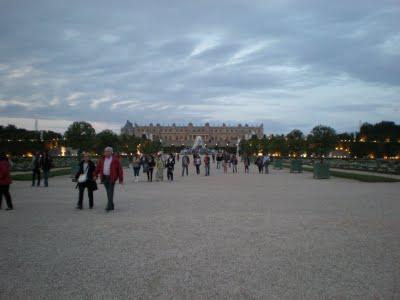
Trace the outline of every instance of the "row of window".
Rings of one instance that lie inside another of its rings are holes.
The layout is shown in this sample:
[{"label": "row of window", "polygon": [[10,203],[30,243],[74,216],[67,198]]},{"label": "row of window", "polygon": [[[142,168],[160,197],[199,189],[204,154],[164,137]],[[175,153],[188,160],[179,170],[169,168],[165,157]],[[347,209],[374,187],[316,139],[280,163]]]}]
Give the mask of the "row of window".
[{"label": "row of window", "polygon": [[[234,129],[228,129],[224,128],[218,129],[211,129],[207,130],[203,129],[193,129],[189,130],[185,128],[172,128],[170,129],[166,128],[168,129],[153,130],[155,129],[148,130],[150,129],[144,129],[149,132],[153,132],[154,134],[173,133],[201,133],[206,134],[211,132],[212,133],[239,133],[243,134],[247,133],[251,133],[251,130],[242,128]],[[256,132],[259,132],[258,128],[257,130],[256,128]]]},{"label": "row of window", "polygon": [[[178,141],[176,142],[185,141],[193,141],[196,139],[197,135],[187,135],[183,136],[169,135],[161,135],[159,136],[153,136],[153,138],[157,139],[159,138],[166,141]],[[235,142],[238,138],[244,139],[245,137],[244,135],[240,136],[220,136],[216,137],[210,136],[202,136],[202,138],[205,142],[224,141],[231,140],[235,140]]]}]

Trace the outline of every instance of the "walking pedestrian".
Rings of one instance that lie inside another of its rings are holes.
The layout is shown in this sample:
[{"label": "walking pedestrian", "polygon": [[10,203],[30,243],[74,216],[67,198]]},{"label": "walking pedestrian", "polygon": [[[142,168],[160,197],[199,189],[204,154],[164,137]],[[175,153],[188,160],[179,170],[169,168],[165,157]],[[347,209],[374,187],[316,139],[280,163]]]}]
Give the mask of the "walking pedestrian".
[{"label": "walking pedestrian", "polygon": [[155,165],[155,161],[154,156],[150,154],[147,158],[148,165],[147,172],[148,181],[151,182],[152,182],[153,178],[153,172]]},{"label": "walking pedestrian", "polygon": [[52,156],[49,156],[48,152],[44,152],[43,155],[41,162],[42,171],[43,171],[44,186],[47,187],[48,187],[48,180],[50,171],[53,166],[53,161],[51,157]]},{"label": "walking pedestrian", "polygon": [[238,160],[236,156],[237,155],[232,155],[231,161],[232,163],[232,167],[233,173],[237,173],[237,168]]},{"label": "walking pedestrian", "polygon": [[248,175],[249,171],[250,160],[248,155],[245,155],[243,159],[244,169],[245,173],[247,173]]},{"label": "walking pedestrian", "polygon": [[209,158],[208,153],[206,153],[204,159],[205,172],[205,176],[209,176],[210,174],[210,156]]},{"label": "walking pedestrian", "polygon": [[220,169],[221,165],[222,158],[222,154],[219,152],[218,151],[216,158],[217,163],[216,168],[216,169]]},{"label": "walking pedestrian", "polygon": [[190,159],[188,155],[187,156],[186,152],[182,158],[182,175],[183,177],[186,170],[186,176],[188,176],[188,167],[190,163]]},{"label": "walking pedestrian", "polygon": [[265,170],[265,174],[269,174],[269,170],[270,158],[268,154],[265,154],[263,157],[263,166]]},{"label": "walking pedestrian", "polygon": [[174,154],[173,156],[172,152],[166,162],[167,174],[167,176],[168,180],[173,181],[173,174],[175,162]]},{"label": "walking pedestrian", "polygon": [[97,190],[97,184],[95,180],[96,167],[92,160],[91,161],[88,152],[83,152],[83,160],[80,162],[78,171],[75,176],[77,182],[77,186],[79,190],[79,194],[78,201],[76,208],[81,209],[83,208],[83,204],[84,190],[87,189],[88,198],[89,200],[89,208],[92,209],[94,205],[93,191]]},{"label": "walking pedestrian", "polygon": [[12,183],[11,174],[10,176],[11,169],[11,165],[9,160],[5,153],[1,152],[3,153],[0,153],[0,210],[2,207],[2,203],[3,197],[4,195],[7,206],[6,210],[13,210],[13,206],[11,196],[9,191],[10,189],[10,184]]},{"label": "walking pedestrian", "polygon": [[215,159],[216,157],[214,151],[212,154],[212,162],[215,163]]},{"label": "walking pedestrian", "polygon": [[134,181],[135,183],[139,182],[139,175],[141,164],[141,160],[139,154],[135,154],[132,160],[132,166],[134,174]]},{"label": "walking pedestrian", "polygon": [[263,156],[258,156],[255,162],[255,164],[256,164],[258,168],[259,174],[262,174],[263,172]]},{"label": "walking pedestrian", "polygon": [[[41,157],[40,152],[37,152],[33,158],[31,163],[32,175],[32,187],[35,186],[35,182],[38,187],[40,186],[41,176],[40,167],[41,169]],[[37,184],[36,181],[36,177],[37,179]]]},{"label": "walking pedestrian", "polygon": [[196,169],[196,174],[199,175],[200,173],[200,171],[201,159],[199,154],[198,153],[195,157],[194,162]]},{"label": "walking pedestrian", "polygon": [[224,174],[227,174],[228,172],[228,160],[226,160],[225,157],[222,161],[222,167],[224,170]]},{"label": "walking pedestrian", "polygon": [[155,159],[156,177],[156,182],[163,181],[163,177],[165,165],[163,159],[162,160],[162,155],[160,152],[157,156],[157,158]]},{"label": "walking pedestrian", "polygon": [[106,212],[114,210],[114,204],[113,200],[115,183],[118,181],[122,186],[123,182],[123,171],[122,166],[118,158],[113,155],[113,149],[110,147],[106,147],[104,152],[104,156],[99,162],[96,169],[96,176],[100,174],[100,179],[104,186],[107,194],[107,198],[108,202],[107,201]]}]

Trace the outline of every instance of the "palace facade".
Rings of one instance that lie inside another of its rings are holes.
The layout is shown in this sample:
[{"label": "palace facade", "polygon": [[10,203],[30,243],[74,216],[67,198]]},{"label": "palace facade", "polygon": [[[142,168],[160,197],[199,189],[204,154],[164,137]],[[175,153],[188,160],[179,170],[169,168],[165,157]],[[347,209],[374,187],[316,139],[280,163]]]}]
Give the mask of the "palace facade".
[{"label": "palace facade", "polygon": [[153,125],[152,123],[142,126],[137,124],[133,124],[129,120],[121,129],[121,134],[134,135],[139,137],[144,135],[148,138],[154,140],[160,140],[165,145],[182,145],[191,147],[198,136],[201,137],[205,144],[211,146],[226,146],[224,145],[235,146],[237,143],[238,139],[248,139],[255,135],[262,139],[263,135],[263,125],[257,126],[250,126],[246,123],[243,127],[240,123],[236,126],[227,126],[226,124],[222,124],[222,126],[210,126],[208,122],[202,126],[196,126],[191,123],[185,126],[179,126],[174,123],[169,126],[163,126],[159,124]]}]

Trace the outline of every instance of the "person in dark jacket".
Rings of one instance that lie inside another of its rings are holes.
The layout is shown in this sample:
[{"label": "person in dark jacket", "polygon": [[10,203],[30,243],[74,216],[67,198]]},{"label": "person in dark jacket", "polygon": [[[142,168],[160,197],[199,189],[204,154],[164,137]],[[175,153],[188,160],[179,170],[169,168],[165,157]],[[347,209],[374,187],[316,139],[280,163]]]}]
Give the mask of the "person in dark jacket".
[{"label": "person in dark jacket", "polygon": [[41,167],[43,171],[44,185],[46,187],[48,187],[48,180],[50,169],[52,168],[53,164],[52,159],[49,155],[48,152],[44,152],[43,156],[41,160]]},{"label": "person in dark jacket", "polygon": [[166,162],[167,174],[167,176],[168,180],[173,181],[173,174],[175,162],[175,158],[173,154],[171,153],[169,157]]},{"label": "person in dark jacket", "polygon": [[38,188],[40,186],[41,176],[40,167],[41,169],[41,156],[39,152],[37,152],[33,158],[32,161],[32,167],[31,165],[32,171],[32,187],[35,186],[36,180],[36,176],[37,178],[37,184]]},{"label": "person in dark jacket", "polygon": [[147,173],[148,181],[151,182],[152,182],[153,177],[153,173],[155,165],[155,160],[152,154],[147,157],[148,168],[147,169]]},{"label": "person in dark jacket", "polygon": [[88,195],[89,201],[89,208],[92,209],[94,204],[93,193],[94,190],[97,190],[97,185],[95,179],[96,166],[90,159],[89,155],[86,151],[83,155],[83,159],[79,165],[79,169],[75,176],[76,181],[78,182],[77,185],[79,189],[79,195],[78,202],[76,208],[81,210],[83,207],[83,203],[84,191],[86,187]]},{"label": "person in dark jacket", "polygon": [[244,169],[245,173],[247,173],[248,175],[249,171],[250,159],[248,155],[244,155],[246,156],[243,159]]},{"label": "person in dark jacket", "polygon": [[190,159],[188,155],[187,154],[184,154],[183,158],[182,156],[182,175],[183,177],[186,170],[186,176],[188,176],[188,167],[190,163]]},{"label": "person in dark jacket", "polygon": [[232,155],[232,156],[231,160],[233,173],[237,173],[237,170],[238,160],[236,156],[237,155]]},{"label": "person in dark jacket", "polygon": [[256,165],[258,166],[259,174],[262,174],[263,172],[264,167],[263,160],[263,156],[258,156],[255,162]]},{"label": "person in dark jacket", "polygon": [[208,154],[209,153],[206,153],[203,162],[204,160],[205,172],[205,176],[209,176],[210,174],[210,158]]},{"label": "person in dark jacket", "polygon": [[0,210],[2,206],[3,194],[5,198],[7,206],[6,210],[12,210],[13,206],[10,193],[9,191],[10,185],[12,182],[10,172],[11,166],[9,161],[5,153],[0,153]]}]

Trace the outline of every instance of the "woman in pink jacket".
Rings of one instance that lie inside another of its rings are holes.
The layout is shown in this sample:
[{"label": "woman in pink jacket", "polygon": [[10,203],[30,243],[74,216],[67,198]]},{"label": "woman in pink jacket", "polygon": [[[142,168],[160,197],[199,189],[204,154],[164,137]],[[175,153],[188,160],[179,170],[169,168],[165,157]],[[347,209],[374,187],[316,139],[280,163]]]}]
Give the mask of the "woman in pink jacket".
[{"label": "woman in pink jacket", "polygon": [[1,209],[3,197],[3,194],[6,200],[7,206],[6,210],[12,210],[13,208],[11,197],[9,190],[10,185],[12,181],[11,178],[10,174],[10,170],[11,168],[10,163],[5,153],[0,153],[0,209]]}]

